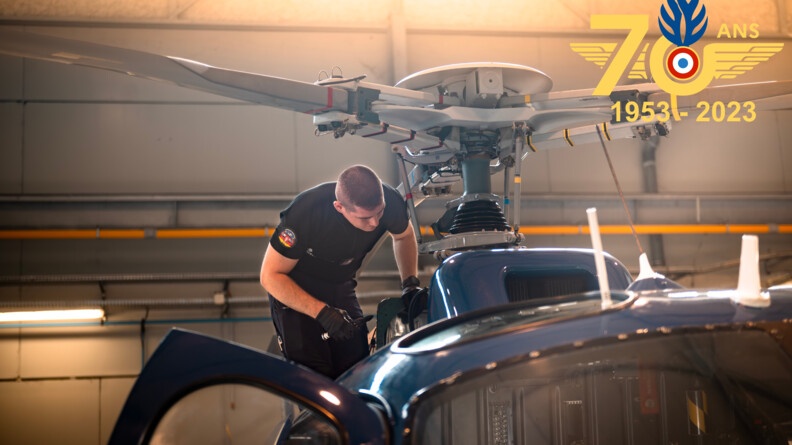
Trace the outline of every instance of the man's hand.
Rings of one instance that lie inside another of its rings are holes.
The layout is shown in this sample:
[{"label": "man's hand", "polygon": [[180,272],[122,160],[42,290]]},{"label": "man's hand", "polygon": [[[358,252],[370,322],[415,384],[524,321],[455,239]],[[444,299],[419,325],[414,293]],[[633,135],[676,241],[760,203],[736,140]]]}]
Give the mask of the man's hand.
[{"label": "man's hand", "polygon": [[411,305],[414,298],[427,289],[420,287],[420,282],[418,278],[414,276],[410,276],[402,282],[402,294],[401,298],[403,302],[405,311],[409,311]]},{"label": "man's hand", "polygon": [[357,332],[360,326],[358,323],[366,317],[354,321],[345,310],[332,307],[326,305],[317,315],[316,319],[325,330],[329,338],[336,340],[342,341],[351,339]]},{"label": "man's hand", "polygon": [[421,312],[427,308],[428,300],[428,289],[420,286],[420,282],[416,276],[410,276],[402,282],[402,294],[401,298],[405,309],[399,314],[408,325],[411,332],[415,328],[414,320]]},{"label": "man's hand", "polygon": [[354,319],[353,322],[357,328],[362,329],[365,325],[366,327],[367,323],[373,319],[373,315],[369,315]]}]

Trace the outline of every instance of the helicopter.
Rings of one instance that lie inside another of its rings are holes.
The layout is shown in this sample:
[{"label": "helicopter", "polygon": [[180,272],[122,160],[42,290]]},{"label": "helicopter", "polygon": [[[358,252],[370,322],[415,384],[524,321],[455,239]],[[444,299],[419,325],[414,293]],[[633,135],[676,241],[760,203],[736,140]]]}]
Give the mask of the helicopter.
[{"label": "helicopter", "polygon": [[[5,54],[23,55],[18,46],[26,46],[26,56],[77,64],[109,69],[139,76],[154,78],[261,104],[313,115],[317,133],[337,137],[360,137],[388,142],[401,163],[405,195],[412,195],[414,206],[424,197],[447,195],[448,185],[461,181],[464,191],[461,199],[449,201],[447,218],[437,223],[440,242],[421,242],[421,252],[448,255],[455,261],[489,254],[501,261],[519,242],[519,202],[492,195],[489,178],[493,172],[504,171],[519,197],[520,162],[528,152],[606,139],[653,137],[671,132],[670,123],[654,118],[639,122],[615,122],[614,114],[629,104],[668,101],[666,92],[650,85],[617,87],[615,97],[593,97],[592,90],[550,93],[547,78],[533,68],[500,63],[477,63],[446,66],[420,72],[393,86],[366,83],[360,76],[349,78],[334,74],[313,84],[215,68],[182,59],[128,52],[127,61],[118,64],[118,50],[82,42],[2,33],[2,46],[15,46]],[[344,421],[356,419],[359,426],[340,431],[355,434],[353,440],[363,442],[384,433],[360,429],[361,423],[388,431],[396,438],[410,431],[397,429],[409,425],[404,420],[380,426],[380,412],[402,415],[386,390],[380,395],[366,379],[370,377],[384,389],[398,386],[400,369],[395,364],[408,356],[424,357],[447,351],[436,348],[436,340],[463,331],[475,341],[488,323],[499,329],[500,305],[470,311],[403,340],[397,347],[345,377],[346,387],[353,388],[365,404],[377,405],[374,415],[337,387],[306,372],[263,361],[259,369],[271,368],[282,376],[299,377],[276,381],[274,388],[299,396],[299,401],[332,419]],[[480,351],[493,351],[487,363],[471,363],[461,375],[454,374],[450,364],[441,382],[415,381],[415,400],[407,390],[399,398],[421,402],[441,395],[458,380],[463,385],[492,367],[506,369],[514,360],[504,354],[496,357],[494,342],[477,345]],[[600,303],[581,298],[548,302],[541,298],[517,309],[520,316],[539,316],[529,327],[557,324],[542,322],[543,311],[559,311],[562,316],[557,331],[575,332],[562,324],[568,308],[581,307],[580,323]],[[237,353],[230,346],[176,333],[157,356],[164,357],[168,349],[205,356],[207,344],[224,360]],[[637,297],[616,295],[617,309],[600,315],[615,321],[629,310],[639,314],[645,307],[663,306],[664,300],[655,296]],[[296,437],[315,421],[289,418],[281,430]],[[698,320],[703,326],[712,321],[703,314],[730,306],[728,301],[702,302]],[[708,90],[706,94],[733,94],[762,88],[756,85]],[[524,354],[548,353],[568,340],[573,347],[580,339],[561,339]],[[573,418],[582,399],[564,395],[556,408],[568,407]],[[487,400],[492,419],[504,417],[502,399]],[[419,418],[420,404],[405,404],[407,420]],[[684,332],[684,325],[663,326],[661,316],[650,328]],[[760,313],[756,318],[770,333],[777,320]],[[331,396],[336,395],[355,412],[339,413]],[[753,322],[742,308],[737,311],[741,324],[735,328],[750,327]],[[613,373],[638,371],[613,358]],[[786,304],[789,292],[777,291],[774,300]],[[156,360],[146,375],[146,382],[163,362]],[[328,409],[309,393],[323,395],[330,404]],[[449,349],[449,363],[466,351]],[[157,394],[141,382],[138,394]],[[324,392],[294,382],[298,380],[326,388]],[[440,411],[427,409],[427,419],[434,420]],[[686,313],[684,300],[678,299],[680,317]],[[152,410],[160,409],[144,397],[140,400]],[[119,428],[118,436],[139,439]],[[414,434],[430,435],[432,430],[425,427]],[[472,214],[473,226],[466,226],[466,216]],[[417,387],[431,382],[429,393]],[[160,368],[176,370],[169,361]],[[381,382],[385,368],[392,376]],[[410,369],[419,370],[426,364],[418,363]],[[692,395],[704,395],[709,386]],[[745,100],[765,95],[746,95]],[[183,360],[188,367],[197,361]],[[730,322],[728,316],[716,323]],[[689,304],[701,303],[694,297]],[[502,82],[500,90],[492,85]],[[427,373],[426,380],[437,377]],[[408,173],[407,164],[415,166]]]},{"label": "helicopter", "polygon": [[[442,260],[458,252],[479,249],[489,250],[519,247],[525,236],[520,231],[523,161],[532,153],[594,143],[604,144],[621,139],[647,140],[670,135],[673,122],[695,116],[698,103],[743,103],[762,99],[783,98],[792,92],[792,81],[782,81],[711,86],[688,96],[677,96],[650,82],[617,86],[605,95],[596,88],[552,92],[553,80],[537,68],[512,63],[494,62],[468,62],[429,68],[408,76],[392,86],[366,81],[365,74],[345,78],[340,69],[329,70],[314,83],[211,66],[197,61],[4,28],[0,32],[0,53],[9,55],[100,69],[161,82],[312,116],[315,135],[337,139],[347,137],[386,142],[396,159],[401,185],[414,227],[419,227],[416,208],[426,199],[446,199],[444,214],[431,225],[433,237],[426,237],[416,229],[419,252]],[[499,172],[503,174],[503,196],[493,193],[492,177]],[[466,303],[464,311],[496,303],[479,298]],[[399,306],[396,301],[377,323],[394,320]],[[718,61],[717,68],[723,71],[745,62]],[[578,291],[595,289],[596,283],[590,275],[588,285],[573,288]],[[524,261],[498,253],[498,262]],[[450,189],[458,183],[463,187],[460,196],[453,197]],[[378,334],[403,327],[389,327],[377,325]],[[629,275],[620,263],[618,275]],[[376,343],[381,347],[388,339],[380,337]],[[771,49],[762,58],[773,57]],[[593,271],[593,261],[584,267]],[[621,280],[624,289],[630,281]]]}]

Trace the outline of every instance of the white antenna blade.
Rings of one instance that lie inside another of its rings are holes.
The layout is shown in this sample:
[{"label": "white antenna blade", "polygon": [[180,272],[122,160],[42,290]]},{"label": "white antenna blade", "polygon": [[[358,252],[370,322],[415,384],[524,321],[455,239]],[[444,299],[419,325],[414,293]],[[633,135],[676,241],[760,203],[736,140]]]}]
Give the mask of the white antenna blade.
[{"label": "white antenna blade", "polygon": [[639,264],[640,268],[638,278],[637,276],[636,281],[644,279],[649,279],[654,278],[658,275],[652,268],[646,253],[642,253],[639,257]]},{"label": "white antenna blade", "polygon": [[681,285],[654,271],[646,253],[640,253],[639,260],[640,269],[638,277],[627,288],[627,290],[634,291],[660,291],[670,289],[682,289]]},{"label": "white antenna blade", "polygon": [[743,235],[742,242],[739,272],[738,285],[734,295],[734,300],[740,304],[751,307],[767,307],[770,303],[769,294],[761,292],[761,286],[759,266],[759,259],[758,236],[754,235]]},{"label": "white antenna blade", "polygon": [[601,238],[599,228],[596,208],[588,208],[587,213],[595,259],[596,270],[600,288],[602,300],[602,307],[606,308],[612,305],[610,288],[604,258]]}]

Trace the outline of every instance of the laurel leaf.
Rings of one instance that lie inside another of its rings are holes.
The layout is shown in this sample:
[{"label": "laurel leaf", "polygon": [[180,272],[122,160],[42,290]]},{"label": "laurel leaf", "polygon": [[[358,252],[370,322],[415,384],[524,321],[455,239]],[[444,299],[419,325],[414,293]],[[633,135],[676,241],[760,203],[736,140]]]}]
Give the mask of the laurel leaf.
[{"label": "laurel leaf", "polygon": [[696,13],[698,6],[699,0],[691,0],[687,5],[682,7],[685,16],[686,24],[686,36],[682,43],[686,46],[690,46],[701,38],[706,30],[708,23],[708,18],[706,14],[706,6],[702,5],[700,10]]},{"label": "laurel leaf", "polygon": [[[658,19],[658,25],[663,35],[671,42],[678,46],[683,42],[680,35],[681,31],[681,11],[676,0],[668,0],[668,2],[663,4],[660,11],[661,15]],[[676,11],[671,11],[673,7]]]},{"label": "laurel leaf", "polygon": [[663,35],[671,42],[679,46],[689,46],[693,44],[701,38],[706,30],[708,23],[708,19],[706,15],[706,8],[703,4],[699,10],[699,0],[667,0],[661,7],[658,23],[659,27]]}]

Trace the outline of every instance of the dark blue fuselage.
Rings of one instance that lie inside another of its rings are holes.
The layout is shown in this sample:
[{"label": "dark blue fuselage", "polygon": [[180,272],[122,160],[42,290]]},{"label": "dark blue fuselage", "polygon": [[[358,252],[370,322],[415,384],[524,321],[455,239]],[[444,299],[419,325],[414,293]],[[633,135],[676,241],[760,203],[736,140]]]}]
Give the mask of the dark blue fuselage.
[{"label": "dark blue fuselage", "polygon": [[[429,292],[428,322],[454,317],[476,309],[497,306],[513,302],[593,291],[599,289],[593,250],[586,249],[531,249],[520,248],[512,249],[478,250],[458,253],[448,258],[439,266],[432,279]],[[632,281],[630,273],[622,263],[605,252],[605,262],[611,290],[625,290]]]}]

